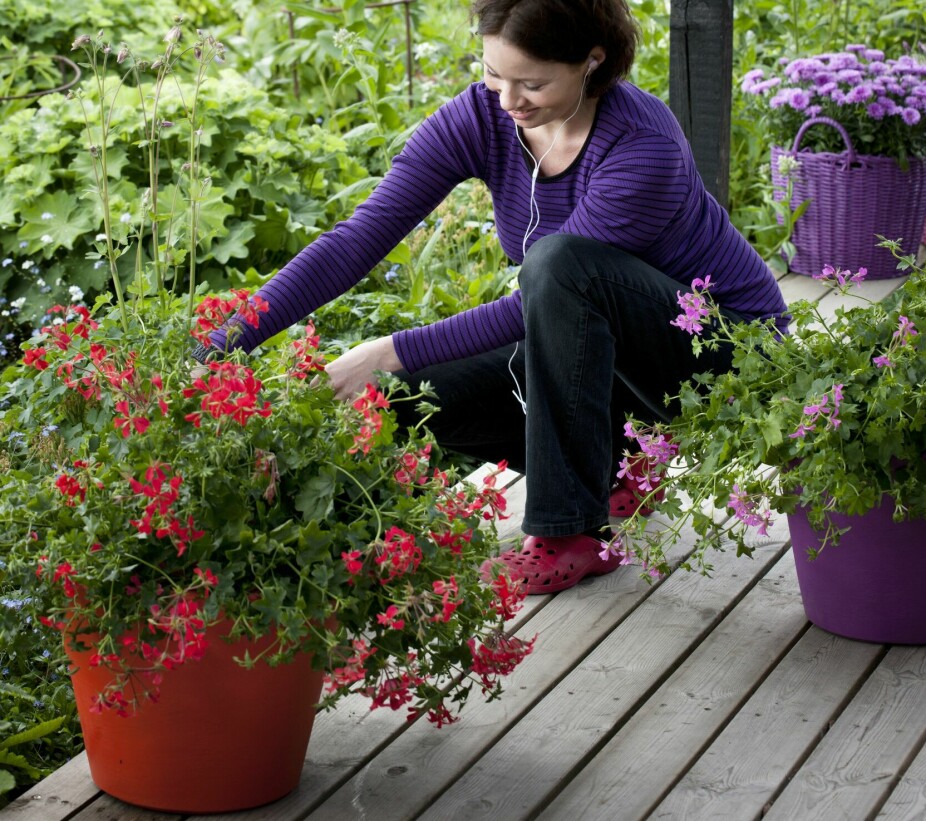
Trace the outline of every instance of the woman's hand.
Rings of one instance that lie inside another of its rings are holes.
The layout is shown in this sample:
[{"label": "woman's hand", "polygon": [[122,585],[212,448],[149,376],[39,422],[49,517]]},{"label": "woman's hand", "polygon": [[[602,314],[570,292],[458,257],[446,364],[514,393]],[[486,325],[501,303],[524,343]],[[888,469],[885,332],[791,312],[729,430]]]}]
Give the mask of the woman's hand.
[{"label": "woman's hand", "polygon": [[337,398],[344,400],[352,400],[363,391],[368,383],[376,384],[375,370],[390,372],[398,370],[402,367],[391,336],[385,336],[358,345],[325,366]]}]

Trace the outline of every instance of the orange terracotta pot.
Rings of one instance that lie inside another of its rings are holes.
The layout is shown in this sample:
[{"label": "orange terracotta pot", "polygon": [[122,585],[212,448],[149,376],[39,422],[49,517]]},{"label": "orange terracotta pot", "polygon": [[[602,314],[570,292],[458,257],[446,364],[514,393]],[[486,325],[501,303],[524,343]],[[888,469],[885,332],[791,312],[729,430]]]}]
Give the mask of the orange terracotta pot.
[{"label": "orange terracotta pot", "polygon": [[267,643],[241,641],[229,644],[222,639],[230,625],[221,623],[207,630],[209,645],[203,659],[164,673],[159,702],[144,702],[134,716],[124,718],[111,711],[92,713],[90,704],[111,678],[107,670],[88,666],[90,653],[66,648],[73,665],[72,680],[92,778],[101,790],[127,803],[161,811],[185,813],[227,812],[261,806],[282,797],[298,786],[324,675],[311,669],[311,656],[302,653],[291,663],[272,668],[262,662],[250,670],[233,661],[247,650],[253,658]]}]

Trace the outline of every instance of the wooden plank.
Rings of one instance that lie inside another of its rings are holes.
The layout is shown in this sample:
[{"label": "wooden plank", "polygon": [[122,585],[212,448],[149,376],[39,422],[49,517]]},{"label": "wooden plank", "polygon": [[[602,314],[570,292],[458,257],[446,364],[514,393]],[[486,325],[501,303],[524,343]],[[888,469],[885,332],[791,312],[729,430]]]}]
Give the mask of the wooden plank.
[{"label": "wooden plank", "polygon": [[[379,821],[410,818],[420,812],[472,762],[533,707],[570,667],[574,666],[619,624],[640,602],[659,588],[640,579],[639,568],[629,567],[603,577],[584,580],[574,588],[549,597],[530,597],[528,603],[543,598],[547,605],[520,632],[524,635],[539,634],[535,651],[516,671],[504,696],[499,701],[468,704],[460,723],[438,731],[422,723],[408,728],[309,817],[320,819],[374,817]],[[691,542],[675,545],[669,560],[677,563],[692,549]]]},{"label": "wooden plank", "polygon": [[0,811],[0,816],[11,821],[62,821],[101,794],[90,778],[89,766],[85,754],[81,753]]},{"label": "wooden plank", "polygon": [[926,818],[926,747],[923,747],[903,776],[894,791],[882,807],[877,817],[877,821],[905,821]]},{"label": "wooden plank", "polygon": [[732,79],[733,0],[672,0],[670,14],[670,77],[669,88],[670,106],[680,123],[691,146],[695,161],[707,189],[723,207],[727,208],[729,193],[730,138]]},{"label": "wooden plank", "polygon": [[124,803],[108,795],[101,794],[97,800],[75,815],[69,817],[69,821],[177,821],[181,816],[141,808]]},{"label": "wooden plank", "polygon": [[[627,820],[646,817],[663,793],[687,769],[694,755],[707,745],[807,627],[790,552],[784,555],[760,582],[579,773],[539,817],[550,819],[566,818]],[[668,815],[656,817],[687,818],[687,815]]]},{"label": "wooden plank", "polygon": [[419,817],[431,819],[516,819],[534,817],[569,779],[576,768],[596,753],[647,698],[666,679],[787,548],[787,526],[783,518],[772,527],[769,544],[756,550],[753,559],[737,558],[732,550],[715,554],[716,576],[709,578],[690,573],[674,573],[578,665],[565,676],[553,690]]},{"label": "wooden plank", "polygon": [[846,640],[813,627],[801,639],[694,765],[653,812],[656,818],[683,818],[687,821],[739,821],[746,818],[759,818],[765,808],[783,788],[791,774],[813,749],[885,652],[881,645]]},{"label": "wooden plank", "polygon": [[816,821],[868,818],[877,811],[889,794],[895,781],[905,764],[926,740],[926,647],[893,647],[765,815],[765,821],[792,821],[797,818],[812,818]]}]

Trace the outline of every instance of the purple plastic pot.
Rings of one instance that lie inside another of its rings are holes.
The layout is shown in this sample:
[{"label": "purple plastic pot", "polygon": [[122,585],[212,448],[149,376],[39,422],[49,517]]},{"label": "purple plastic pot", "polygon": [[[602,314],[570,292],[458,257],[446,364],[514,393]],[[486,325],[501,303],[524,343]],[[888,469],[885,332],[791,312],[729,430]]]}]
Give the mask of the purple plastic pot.
[{"label": "purple plastic pot", "polygon": [[827,546],[813,561],[807,558],[807,548],[820,549],[823,534],[810,528],[803,507],[788,517],[799,585],[807,618],[816,626],[840,636],[874,642],[897,644],[926,644],[926,519],[917,519],[896,523],[892,519],[893,503],[888,499],[877,508],[861,516],[832,515],[832,522],[839,527],[851,527],[836,546]]}]

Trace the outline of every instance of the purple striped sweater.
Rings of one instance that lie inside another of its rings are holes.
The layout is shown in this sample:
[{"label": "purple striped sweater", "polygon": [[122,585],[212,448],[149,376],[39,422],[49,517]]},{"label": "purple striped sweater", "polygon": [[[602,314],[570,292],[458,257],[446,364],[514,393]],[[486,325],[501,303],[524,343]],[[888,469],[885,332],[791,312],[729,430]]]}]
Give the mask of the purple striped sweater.
[{"label": "purple striped sweater", "polygon": [[[528,243],[555,232],[582,235],[627,250],[687,286],[696,277],[710,275],[714,300],[751,318],[781,317],[787,309],[779,288],[767,265],[732,225],[726,213],[704,187],[679,124],[664,102],[624,81],[603,95],[586,144],[570,167],[558,175],[538,178],[535,195],[541,218]],[[479,81],[431,114],[419,127],[382,181],[353,215],[313,241],[258,291],[271,307],[257,329],[246,326],[233,345],[249,351],[269,337],[299,321],[358,282],[465,178],[483,179],[491,193],[498,236],[504,251],[514,263],[522,262],[522,241],[530,219],[529,202],[532,165],[518,141],[514,122],[500,107],[498,97]],[[400,360],[411,373],[427,365],[478,354],[524,338],[520,293],[516,292],[428,326],[401,331],[393,337]],[[220,350],[225,347],[225,330],[219,330],[212,339]]]}]

